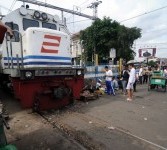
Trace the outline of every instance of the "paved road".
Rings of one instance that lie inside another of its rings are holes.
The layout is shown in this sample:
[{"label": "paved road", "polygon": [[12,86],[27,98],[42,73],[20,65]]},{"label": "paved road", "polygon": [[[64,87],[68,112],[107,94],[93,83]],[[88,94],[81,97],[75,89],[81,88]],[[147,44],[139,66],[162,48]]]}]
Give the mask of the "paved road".
[{"label": "paved road", "polygon": [[148,92],[147,89],[147,85],[143,85],[138,87],[138,92],[135,93],[135,97],[133,102],[127,102],[125,96],[121,95],[122,94],[115,96],[117,97],[106,97],[102,99],[96,103],[90,103],[88,107],[84,109],[85,113],[106,121],[121,130],[128,131],[133,134],[140,137],[167,148],[167,132],[166,128],[167,124],[167,116],[166,118],[167,110],[167,91],[166,93],[162,92],[152,91]]},{"label": "paved road", "polygon": [[126,97],[119,92],[115,97],[106,95],[97,100],[91,101],[87,103],[77,102],[74,106],[70,106],[62,110],[58,111],[53,110],[42,114],[48,119],[44,119],[37,114],[32,114],[30,110],[26,111],[19,108],[17,103],[11,97],[1,93],[3,99],[10,100],[10,103],[7,103],[9,109],[12,114],[10,123],[12,130],[8,134],[9,141],[17,145],[21,149],[42,149],[61,149],[96,149],[125,150],[156,150],[167,149],[167,132],[166,128],[167,124],[167,119],[166,115],[167,111],[167,93],[154,91],[148,92],[146,85],[138,86],[138,92],[135,93],[134,101],[130,102],[125,101]]}]

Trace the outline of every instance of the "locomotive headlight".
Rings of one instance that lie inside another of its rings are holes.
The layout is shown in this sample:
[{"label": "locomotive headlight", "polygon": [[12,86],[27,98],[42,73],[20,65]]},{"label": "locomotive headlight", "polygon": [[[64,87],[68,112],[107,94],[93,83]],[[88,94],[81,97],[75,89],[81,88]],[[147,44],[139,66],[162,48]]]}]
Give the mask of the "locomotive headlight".
[{"label": "locomotive headlight", "polygon": [[38,73],[39,74],[40,73],[38,69],[38,71],[37,70],[36,71],[34,70],[20,70],[20,79],[23,80],[31,80],[35,78],[35,74],[37,74],[37,71]]},{"label": "locomotive headlight", "polygon": [[41,16],[43,20],[47,20],[48,18],[48,17],[46,13],[42,13]]},{"label": "locomotive headlight", "polygon": [[81,70],[77,70],[77,75],[81,75],[82,73],[82,71]]},{"label": "locomotive headlight", "polygon": [[27,79],[31,79],[33,75],[32,72],[28,71],[26,73],[25,71],[25,76]]},{"label": "locomotive headlight", "polygon": [[40,12],[36,11],[34,13],[34,17],[38,19],[40,18]]}]

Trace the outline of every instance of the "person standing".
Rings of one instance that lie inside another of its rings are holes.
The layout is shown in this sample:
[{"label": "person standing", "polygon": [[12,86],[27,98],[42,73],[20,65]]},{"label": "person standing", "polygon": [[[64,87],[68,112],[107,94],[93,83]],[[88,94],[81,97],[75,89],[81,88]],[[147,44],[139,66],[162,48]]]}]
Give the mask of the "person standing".
[{"label": "person standing", "polygon": [[143,66],[141,66],[139,70],[139,81],[141,85],[143,82]]},{"label": "person standing", "polygon": [[148,81],[149,83],[152,75],[152,68],[150,68],[152,67],[148,68]]},{"label": "person standing", "polygon": [[128,82],[127,86],[126,90],[127,88],[128,96],[127,101],[132,101],[133,93],[133,84],[135,83],[136,77],[136,72],[134,66],[134,64],[129,64],[129,68],[130,70]]},{"label": "person standing", "polygon": [[167,79],[167,68],[164,68],[164,75]]},{"label": "person standing", "polygon": [[106,79],[106,83],[107,93],[109,95],[113,94],[111,95],[115,95],[115,92],[112,85],[112,81],[113,73],[108,67],[109,66],[105,66],[106,76],[105,74]]},{"label": "person standing", "polygon": [[135,81],[133,85],[133,91],[136,92],[137,92],[136,88],[138,79],[138,74],[135,67]]},{"label": "person standing", "polygon": [[144,69],[143,74],[143,85],[146,81],[146,85],[148,81],[148,70],[146,69]]},{"label": "person standing", "polygon": [[116,78],[117,77],[112,77],[112,85],[114,90],[118,90],[119,88],[118,82]]},{"label": "person standing", "polygon": [[123,66],[123,69],[121,73],[122,81],[122,90],[124,95],[126,95],[126,89],[129,77],[129,75],[128,66]]}]

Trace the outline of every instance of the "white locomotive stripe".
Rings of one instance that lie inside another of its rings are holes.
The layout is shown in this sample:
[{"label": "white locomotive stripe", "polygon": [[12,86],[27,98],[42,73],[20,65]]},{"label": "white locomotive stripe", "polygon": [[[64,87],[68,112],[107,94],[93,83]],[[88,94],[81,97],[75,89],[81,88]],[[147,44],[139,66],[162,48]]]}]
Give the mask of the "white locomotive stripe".
[{"label": "white locomotive stripe", "polygon": [[[54,59],[56,60],[46,59],[27,59],[23,61],[26,62],[33,62],[31,61],[36,62],[72,62],[69,60],[58,60]],[[8,63],[8,60],[5,60],[2,62],[7,63]],[[13,60],[13,63],[17,63],[17,60]],[[9,64],[11,62],[9,59]],[[21,62],[21,60],[18,61]]]},{"label": "white locomotive stripe", "polygon": [[58,50],[58,46],[52,46],[46,45],[48,46],[44,45],[43,44],[43,48],[48,49],[54,50]]},{"label": "white locomotive stripe", "polygon": [[56,60],[46,59],[27,59],[23,61],[26,62],[71,62],[71,60],[58,60],[54,59]]},{"label": "white locomotive stripe", "polygon": [[[57,65],[51,66],[52,65],[27,65],[23,67],[26,68],[31,68],[35,67],[33,68],[38,67],[42,67],[40,68],[44,67],[48,67],[49,66],[49,68],[54,68],[55,66],[58,67]],[[72,65],[70,65],[58,65],[61,67],[68,67]]]},{"label": "white locomotive stripe", "polygon": [[52,39],[44,38],[44,41],[42,42],[46,42],[59,44],[59,41],[55,39]]}]

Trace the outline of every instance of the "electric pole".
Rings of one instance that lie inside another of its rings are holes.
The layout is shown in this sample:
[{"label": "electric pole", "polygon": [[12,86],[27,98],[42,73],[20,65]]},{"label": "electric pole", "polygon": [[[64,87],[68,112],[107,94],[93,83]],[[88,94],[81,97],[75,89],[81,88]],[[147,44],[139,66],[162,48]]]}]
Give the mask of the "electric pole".
[{"label": "electric pole", "polygon": [[[93,15],[96,20],[98,17],[98,7],[100,3],[101,5],[102,1],[96,0],[95,2],[91,3],[91,5],[87,7],[93,9]],[[95,59],[91,61],[95,63],[94,64],[96,67],[98,64],[98,55],[95,53],[97,53],[96,46],[96,33],[94,28],[94,51],[92,55],[93,55],[92,58]]]},{"label": "electric pole", "polygon": [[95,2],[91,3],[91,5],[87,7],[93,9],[93,16],[96,18],[98,18],[98,10],[97,10],[100,3],[101,5],[102,1],[100,1],[96,0]]}]

